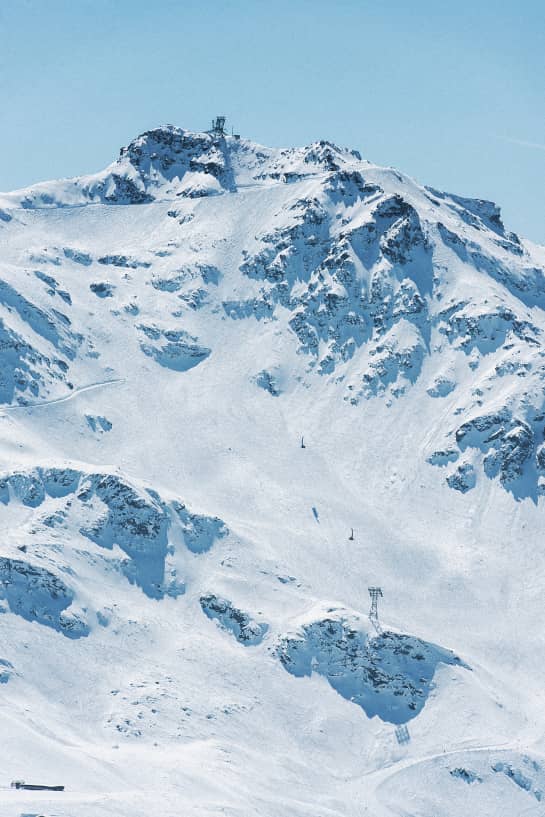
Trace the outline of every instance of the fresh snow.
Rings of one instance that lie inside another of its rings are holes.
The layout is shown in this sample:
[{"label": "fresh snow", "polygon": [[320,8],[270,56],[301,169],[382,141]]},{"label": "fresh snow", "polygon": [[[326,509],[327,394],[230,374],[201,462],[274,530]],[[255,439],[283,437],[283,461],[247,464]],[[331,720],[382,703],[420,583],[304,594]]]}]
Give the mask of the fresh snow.
[{"label": "fresh snow", "polygon": [[[545,568],[541,554],[545,481],[544,404],[545,250],[508,233],[494,204],[427,189],[392,168],[381,168],[327,142],[285,151],[165,126],[141,135],[102,173],[0,194],[0,629],[0,713],[2,728],[0,803],[1,817],[173,817],[181,814],[202,817],[443,817],[545,814],[544,639],[539,625]],[[379,635],[369,620],[369,586],[382,586]],[[10,789],[15,779],[67,787],[58,793]]]}]

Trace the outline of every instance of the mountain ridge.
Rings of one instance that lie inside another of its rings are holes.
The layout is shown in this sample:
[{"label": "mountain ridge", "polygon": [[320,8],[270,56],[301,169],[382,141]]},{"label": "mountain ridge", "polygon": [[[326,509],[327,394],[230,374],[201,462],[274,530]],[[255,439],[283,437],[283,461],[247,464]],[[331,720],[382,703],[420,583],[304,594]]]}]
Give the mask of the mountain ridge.
[{"label": "mountain ridge", "polygon": [[[545,787],[545,748],[541,721],[542,635],[535,630],[542,592],[541,544],[545,482],[544,250],[508,232],[494,203],[440,193],[324,141],[298,149],[274,149],[168,126],[137,136],[103,172],[0,195],[0,529],[1,674],[6,742],[5,773],[13,778],[66,776],[67,797],[0,791],[8,817],[31,811],[68,817],[149,817],[161,799],[161,814],[306,815],[404,814],[457,816],[465,811],[495,817],[500,803],[519,814],[538,806]],[[379,633],[367,616],[370,586],[382,586]]]}]

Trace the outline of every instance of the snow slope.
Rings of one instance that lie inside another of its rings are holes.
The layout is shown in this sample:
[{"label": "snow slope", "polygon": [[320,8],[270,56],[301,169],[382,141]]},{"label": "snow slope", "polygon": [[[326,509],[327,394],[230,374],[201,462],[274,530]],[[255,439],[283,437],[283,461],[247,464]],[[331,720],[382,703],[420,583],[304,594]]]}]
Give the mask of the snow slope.
[{"label": "snow slope", "polygon": [[[545,814],[544,643],[539,621],[543,581],[545,251],[505,230],[495,204],[434,191],[326,142],[284,151],[167,126],[140,135],[103,173],[0,194],[0,614],[1,814],[98,817],[200,815],[443,817]],[[8,788],[13,779],[66,785],[63,793],[34,793]],[[382,586],[378,632],[369,618],[369,586]]]}]

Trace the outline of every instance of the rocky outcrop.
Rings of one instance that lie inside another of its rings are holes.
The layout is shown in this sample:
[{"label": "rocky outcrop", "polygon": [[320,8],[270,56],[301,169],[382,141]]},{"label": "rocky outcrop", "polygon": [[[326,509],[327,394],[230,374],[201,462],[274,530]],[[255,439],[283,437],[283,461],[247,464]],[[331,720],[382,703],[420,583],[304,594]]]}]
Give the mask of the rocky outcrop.
[{"label": "rocky outcrop", "polygon": [[[247,276],[268,284],[262,290],[261,311],[272,315],[278,304],[290,310],[289,326],[297,336],[302,351],[309,355],[320,374],[332,374],[338,365],[351,359],[360,347],[368,348],[375,354],[382,338],[401,321],[410,322],[420,332],[426,321],[427,308],[423,295],[431,286],[430,249],[416,210],[399,196],[385,196],[377,185],[367,185],[361,175],[343,171],[332,173],[324,182],[320,197],[298,199],[286,206],[277,218],[281,225],[259,237],[264,247],[252,256],[245,252],[240,270]],[[370,200],[374,204],[367,219],[334,231],[329,215],[331,199],[336,201],[343,190],[353,199]],[[417,345],[398,353],[397,361],[403,370],[402,377],[410,370],[419,370],[424,341],[418,340]],[[391,379],[385,370],[390,365],[383,361],[369,377],[376,382]],[[378,388],[359,391],[359,396],[377,393]],[[362,276],[361,267],[373,270],[368,276]],[[255,302],[247,314],[259,312]],[[240,303],[236,315],[247,305]]]},{"label": "rocky outcrop", "polygon": [[[0,403],[11,403],[15,401],[23,405],[35,398],[41,391],[56,382],[68,384],[66,376],[71,362],[81,348],[83,336],[71,328],[71,319],[65,313],[55,308],[45,309],[31,301],[6,281],[0,280],[0,309],[4,308],[4,317],[0,317]],[[53,296],[58,294],[66,304],[71,304],[69,293],[59,289],[55,278],[41,274],[40,278],[46,283]]]},{"label": "rocky outcrop", "polygon": [[120,254],[107,254],[109,255],[102,256],[97,259],[98,263],[104,265],[112,265],[119,268],[132,269],[142,268],[146,269],[150,267],[151,263],[147,261],[142,261],[135,258]]},{"label": "rocky outcrop", "polygon": [[30,621],[34,621],[57,630],[67,637],[78,638],[89,634],[89,627],[82,614],[70,609],[74,600],[74,593],[60,577],[42,566],[19,559],[0,557],[0,598],[6,601],[10,611]]},{"label": "rocky outcrop", "polygon": [[255,379],[256,384],[261,388],[266,391],[272,396],[279,397],[280,391],[275,376],[270,372],[265,369],[258,373]]},{"label": "rocky outcrop", "polygon": [[103,281],[99,282],[94,282],[89,285],[90,290],[99,298],[108,298],[113,296],[115,289],[115,285],[109,282]]},{"label": "rocky outcrop", "polygon": [[234,636],[238,642],[246,646],[259,644],[263,639],[268,629],[267,624],[257,622],[247,613],[234,606],[232,602],[215,594],[210,593],[200,597],[201,608],[208,618],[215,620],[226,630]]},{"label": "rocky outcrop", "polygon": [[205,516],[191,513],[185,505],[175,500],[172,505],[177,518],[180,524],[186,546],[192,553],[203,553],[208,551],[216,541],[225,537],[229,532],[229,530],[223,521],[217,517]]},{"label": "rocky outcrop", "polygon": [[[445,479],[449,487],[462,493],[465,493],[475,487],[476,483],[476,475],[474,467],[471,463],[463,462]],[[433,463],[436,464],[443,464],[441,463]]]},{"label": "rocky outcrop", "polygon": [[431,691],[436,667],[440,663],[467,666],[451,652],[412,636],[386,631],[378,635],[355,614],[340,608],[330,608],[326,614],[302,624],[295,633],[283,636],[277,648],[277,655],[286,670],[297,677],[307,676],[314,672],[324,676],[333,688],[346,699],[362,707],[369,717],[377,716],[387,722],[399,724],[409,721],[422,710]]},{"label": "rocky outcrop", "polygon": [[8,661],[4,659],[0,659],[0,683],[4,684],[8,682],[13,673],[13,665]]},{"label": "rocky outcrop", "polygon": [[47,528],[55,529],[64,526],[68,510],[75,500],[80,510],[76,512],[76,518],[87,518],[87,523],[78,530],[85,537],[104,549],[120,548],[127,558],[115,564],[129,581],[139,587],[151,598],[176,597],[185,591],[184,582],[179,578],[171,557],[174,551],[169,539],[169,531],[174,525],[189,551],[201,554],[210,549],[214,543],[228,534],[228,529],[220,519],[193,513],[179,500],[165,501],[155,491],[137,486],[116,474],[87,473],[67,468],[37,468],[31,471],[10,474],[0,479],[0,502],[6,506],[14,497],[27,507],[38,508],[50,497],[68,499],[64,509],[60,508],[42,520]]},{"label": "rocky outcrop", "polygon": [[498,475],[503,484],[511,483],[522,476],[525,464],[531,457],[534,447],[534,436],[531,427],[525,422],[513,416],[506,409],[499,413],[479,416],[459,427],[456,432],[456,440],[461,451],[469,447],[478,448],[486,454],[483,463],[486,474],[492,478]]},{"label": "rocky outcrop", "polygon": [[201,345],[197,342],[197,338],[182,330],[161,330],[156,327],[140,325],[139,329],[146,335],[148,341],[139,343],[142,351],[162,366],[180,372],[186,371],[196,366],[208,357],[211,353],[211,349]]}]

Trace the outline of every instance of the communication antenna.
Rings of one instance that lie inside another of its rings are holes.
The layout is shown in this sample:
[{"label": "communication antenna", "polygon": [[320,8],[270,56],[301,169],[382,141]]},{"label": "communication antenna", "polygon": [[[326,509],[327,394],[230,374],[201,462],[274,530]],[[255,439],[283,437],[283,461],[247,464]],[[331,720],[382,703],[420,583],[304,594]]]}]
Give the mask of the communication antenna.
[{"label": "communication antenna", "polygon": [[373,586],[368,588],[369,594],[371,598],[371,606],[369,614],[369,619],[378,634],[382,634],[382,629],[379,621],[378,612],[378,598],[383,597],[382,588]]},{"label": "communication antenna", "polygon": [[226,135],[225,126],[226,120],[226,116],[217,116],[212,122],[211,132],[214,137],[220,138]]},{"label": "communication antenna", "polygon": [[349,540],[352,541],[354,540],[354,530],[355,529],[351,528],[351,533],[349,537]]},{"label": "communication antenna", "polygon": [[301,440],[301,447],[302,449],[306,448],[305,444],[304,443],[304,438],[302,435]]}]

